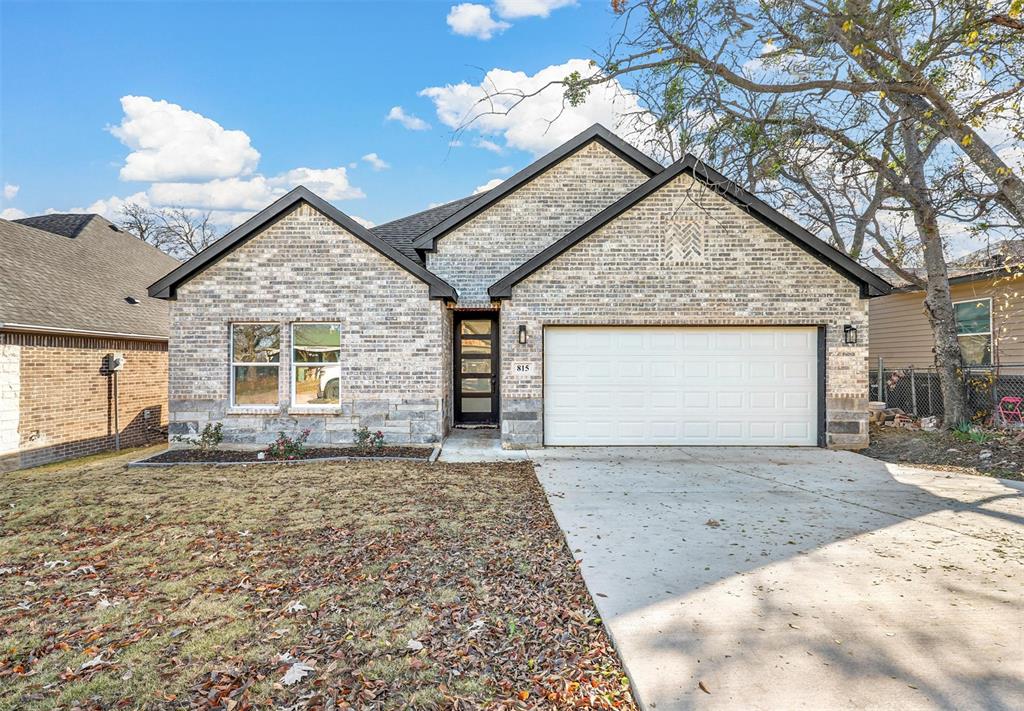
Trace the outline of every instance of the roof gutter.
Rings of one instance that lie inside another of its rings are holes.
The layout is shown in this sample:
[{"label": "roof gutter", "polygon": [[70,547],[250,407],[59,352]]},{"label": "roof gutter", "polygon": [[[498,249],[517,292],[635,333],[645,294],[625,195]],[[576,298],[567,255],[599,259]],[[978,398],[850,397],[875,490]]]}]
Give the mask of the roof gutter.
[{"label": "roof gutter", "polygon": [[58,335],[71,335],[139,340],[162,342],[167,342],[169,337],[149,334],[138,334],[66,328],[29,324],[9,323],[0,323],[0,332],[53,334]]}]

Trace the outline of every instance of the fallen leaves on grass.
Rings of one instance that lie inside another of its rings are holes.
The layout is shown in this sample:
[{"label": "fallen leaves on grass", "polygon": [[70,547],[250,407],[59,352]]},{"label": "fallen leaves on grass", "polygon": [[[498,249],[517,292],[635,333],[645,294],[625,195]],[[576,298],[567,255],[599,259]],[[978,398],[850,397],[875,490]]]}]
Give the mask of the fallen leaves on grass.
[{"label": "fallen leaves on grass", "polygon": [[[348,464],[147,470],[99,466],[15,475],[3,493],[4,503],[17,503],[2,524],[0,563],[13,572],[0,578],[0,598],[21,600],[23,606],[0,610],[0,632],[18,642],[0,649],[0,698],[68,706],[85,683],[96,705],[110,707],[144,698],[201,708],[241,711],[256,706],[392,708],[635,708],[625,676],[530,467],[524,463],[465,465],[360,462]],[[44,561],[72,561],[47,569]]]}]

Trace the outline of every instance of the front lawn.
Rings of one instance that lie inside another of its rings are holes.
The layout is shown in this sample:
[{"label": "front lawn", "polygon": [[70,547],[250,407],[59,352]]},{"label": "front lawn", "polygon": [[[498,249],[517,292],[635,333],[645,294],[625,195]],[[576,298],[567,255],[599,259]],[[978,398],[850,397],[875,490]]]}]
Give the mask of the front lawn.
[{"label": "front lawn", "polygon": [[100,458],[3,475],[0,508],[0,709],[137,707],[241,709],[274,706],[386,708],[515,708],[580,706],[634,708],[624,675],[529,463],[458,464],[387,462],[126,469],[125,463],[136,455]]}]

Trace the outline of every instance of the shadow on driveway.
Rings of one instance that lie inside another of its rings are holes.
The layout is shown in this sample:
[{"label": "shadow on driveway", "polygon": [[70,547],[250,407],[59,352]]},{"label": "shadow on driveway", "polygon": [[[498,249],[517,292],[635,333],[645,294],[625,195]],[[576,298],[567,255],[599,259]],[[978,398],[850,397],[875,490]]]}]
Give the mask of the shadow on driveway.
[{"label": "shadow on driveway", "polygon": [[850,453],[814,449],[690,448],[558,448],[534,453],[538,474],[604,620],[616,642],[643,705],[660,710],[698,708],[787,709],[877,708],[1024,709],[1024,574],[1024,486],[1010,482],[901,467]]}]

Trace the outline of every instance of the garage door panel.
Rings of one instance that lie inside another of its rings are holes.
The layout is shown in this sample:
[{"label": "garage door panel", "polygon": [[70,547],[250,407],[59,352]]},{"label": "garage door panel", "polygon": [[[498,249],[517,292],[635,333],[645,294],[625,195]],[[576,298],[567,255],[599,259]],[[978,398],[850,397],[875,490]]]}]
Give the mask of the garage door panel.
[{"label": "garage door panel", "polygon": [[625,327],[591,328],[551,327],[545,329],[544,399],[546,444],[763,444],[815,445],[817,437],[817,336],[815,328],[741,328]]}]

